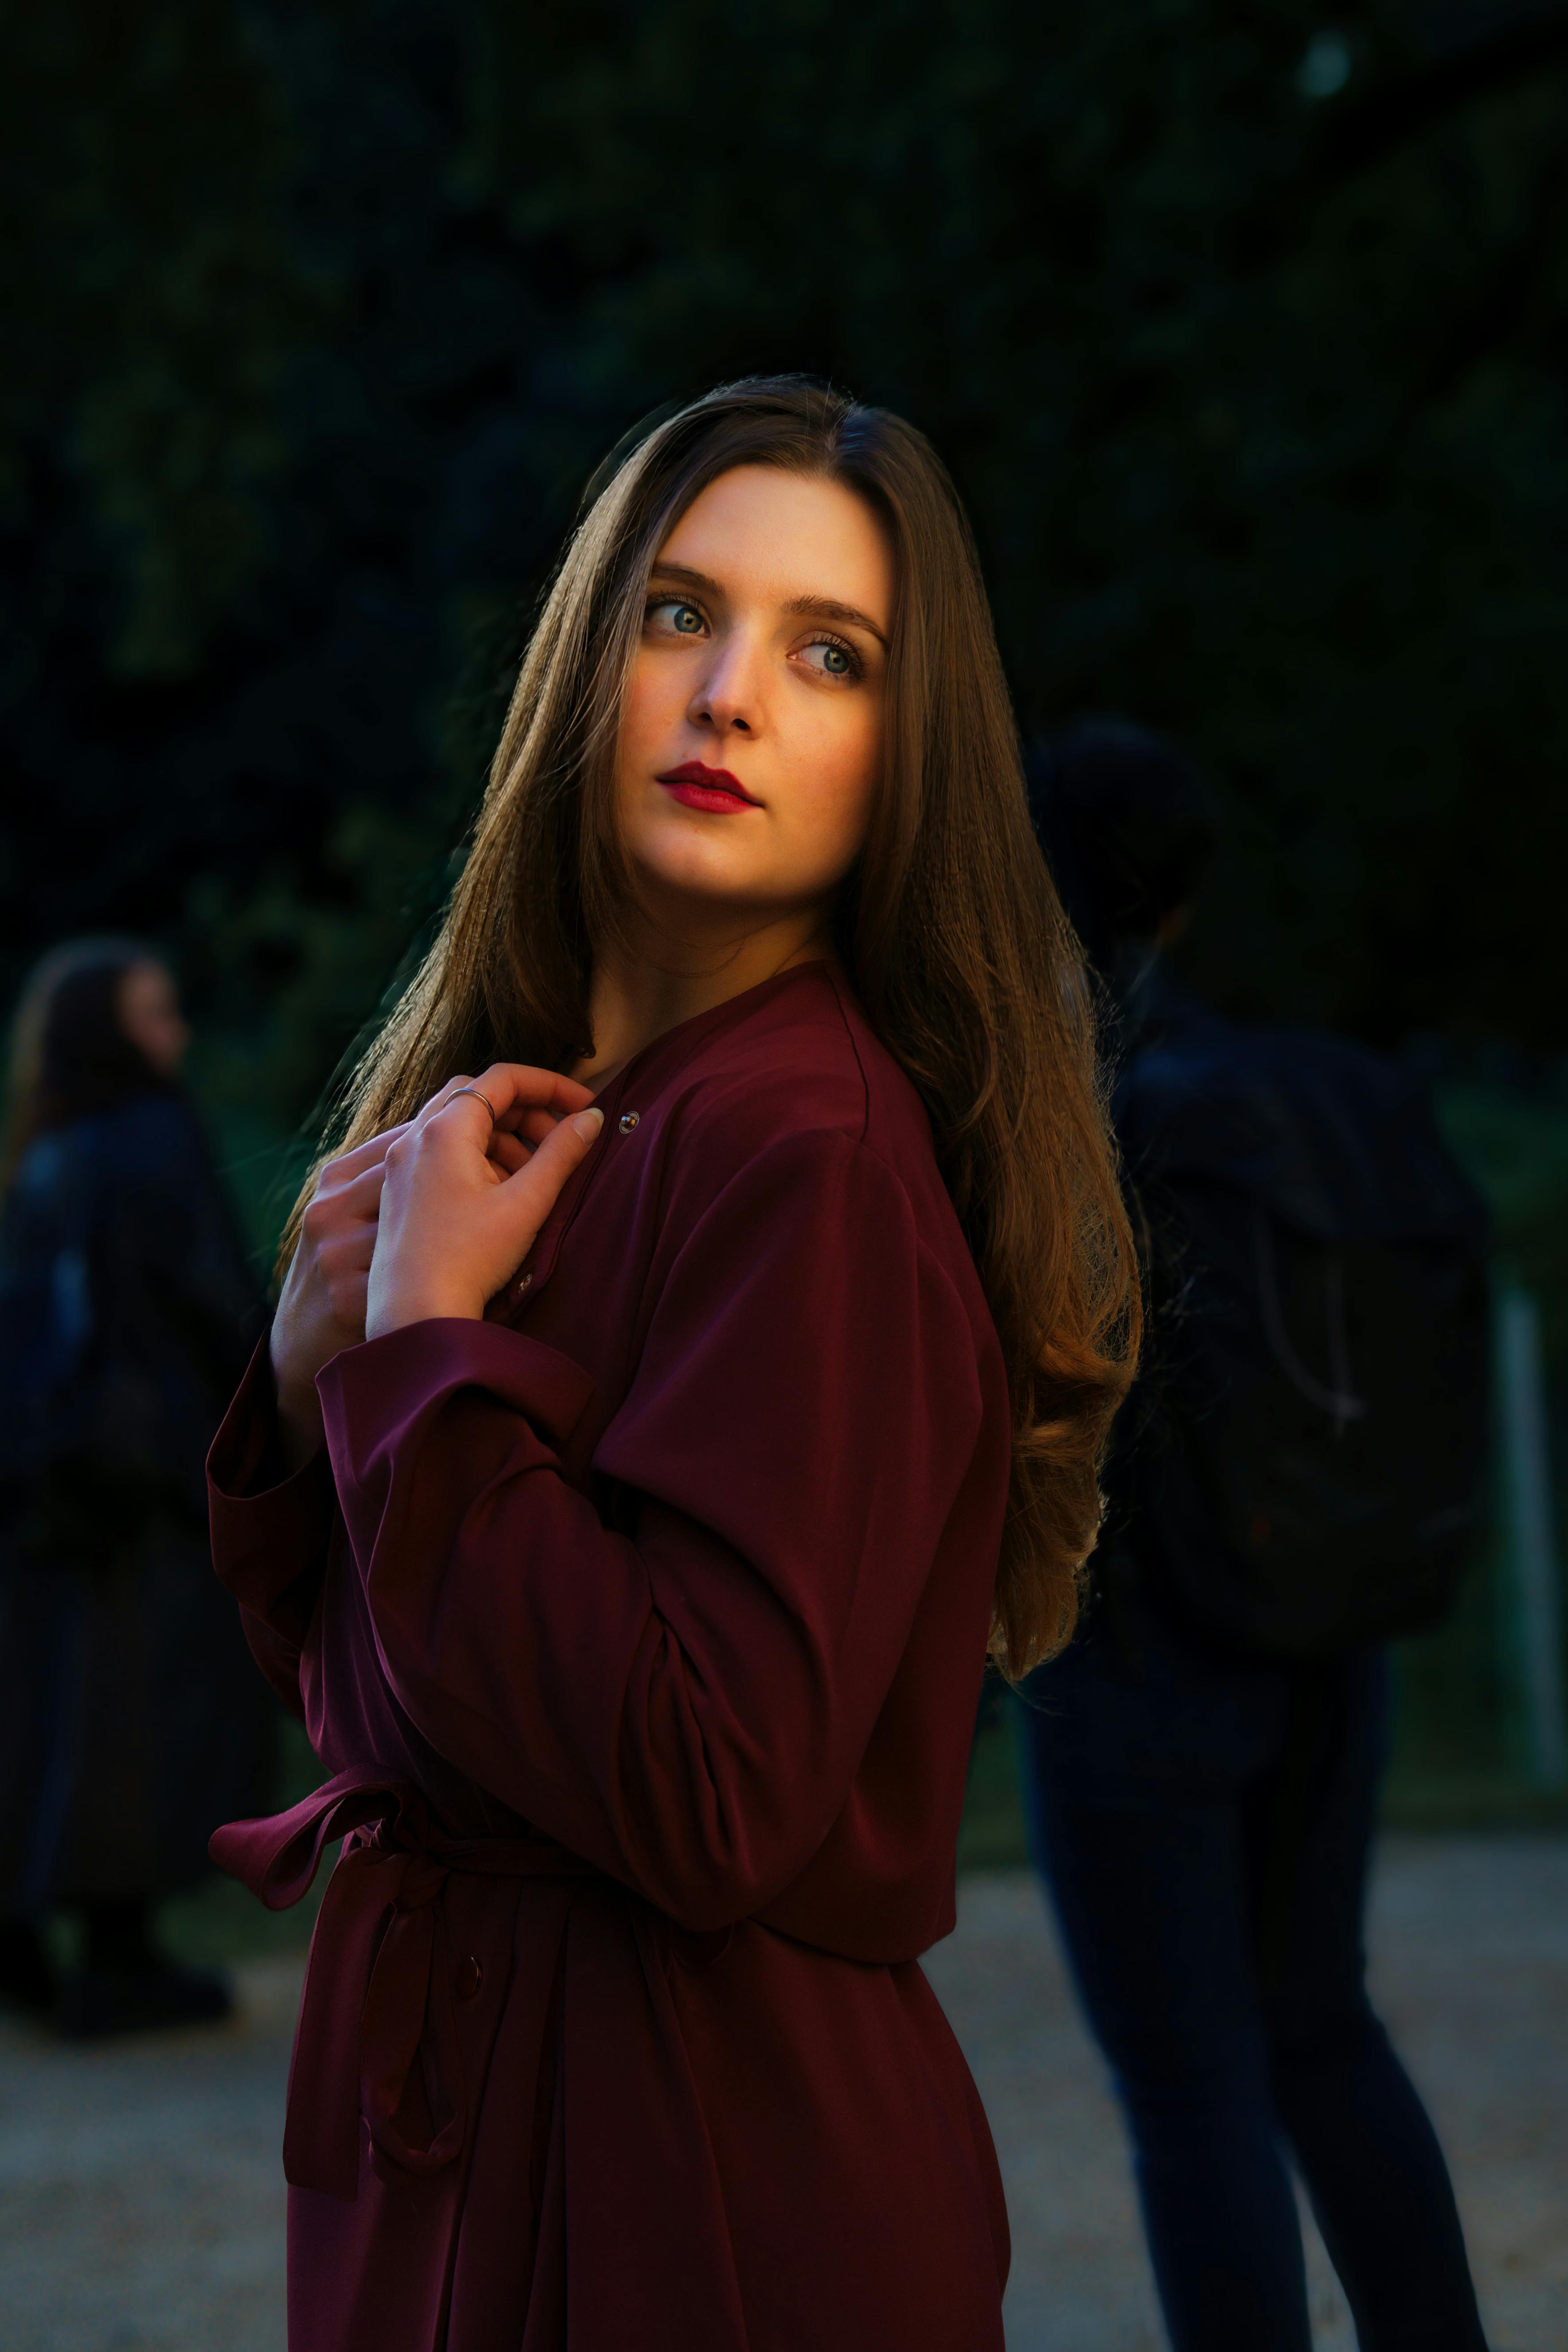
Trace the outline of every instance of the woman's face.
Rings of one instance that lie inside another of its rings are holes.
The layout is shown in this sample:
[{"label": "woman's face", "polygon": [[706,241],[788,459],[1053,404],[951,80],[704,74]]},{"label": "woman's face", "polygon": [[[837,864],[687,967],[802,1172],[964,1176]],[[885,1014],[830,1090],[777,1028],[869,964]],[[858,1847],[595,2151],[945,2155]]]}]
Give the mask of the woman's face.
[{"label": "woman's face", "polygon": [[886,667],[895,587],[893,557],[882,522],[857,493],[830,481],[748,464],[721,476],[701,492],[670,532],[655,564],[620,727],[616,800],[623,839],[652,905],[770,916],[826,904],[862,848],[881,765]]},{"label": "woman's face", "polygon": [[131,966],[120,981],[117,1002],[119,1024],[124,1034],[137,1046],[159,1077],[175,1077],[190,1040],[190,1030],[183,1015],[174,982],[167,971],[153,962]]}]

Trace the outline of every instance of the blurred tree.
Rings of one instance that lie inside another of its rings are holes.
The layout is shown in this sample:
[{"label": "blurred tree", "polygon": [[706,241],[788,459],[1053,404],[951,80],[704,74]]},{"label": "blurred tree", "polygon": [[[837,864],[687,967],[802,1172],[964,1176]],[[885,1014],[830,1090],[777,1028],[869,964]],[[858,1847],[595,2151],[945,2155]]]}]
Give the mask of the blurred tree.
[{"label": "blurred tree", "polygon": [[[268,537],[265,498],[287,458],[276,397],[284,358],[309,315],[308,285],[276,205],[285,152],[279,110],[233,8],[215,0],[127,12],[98,0],[64,0],[50,10],[6,12],[5,74],[0,77],[0,293],[11,328],[10,359],[0,383],[0,473],[13,525],[25,520],[29,495],[65,508],[75,487],[99,544],[57,549],[58,609],[16,614],[25,634],[61,622],[100,631],[105,667],[119,677],[167,678],[191,673],[221,619],[254,580]],[[92,579],[99,593],[63,608]]]},{"label": "blurred tree", "polygon": [[124,13],[66,0],[0,19],[0,265],[19,359],[0,387],[7,653],[0,673],[0,741],[12,807],[0,879],[10,965],[82,922],[140,923],[167,937],[225,1036],[223,1089],[277,1122],[300,1113],[442,890],[536,591],[591,463],[640,411],[756,367],[814,367],[911,414],[949,457],[975,516],[1024,724],[1116,707],[1176,733],[1214,773],[1232,816],[1225,867],[1193,955],[1227,1003],[1334,1016],[1386,1039],[1420,1026],[1564,1044],[1568,976],[1555,950],[1568,719],[1559,685],[1568,608],[1567,9],[1359,0],[1325,26],[1307,0],[1078,0],[1044,13],[1011,0],[692,0],[679,13],[623,0],[550,11],[498,0],[216,0]]}]

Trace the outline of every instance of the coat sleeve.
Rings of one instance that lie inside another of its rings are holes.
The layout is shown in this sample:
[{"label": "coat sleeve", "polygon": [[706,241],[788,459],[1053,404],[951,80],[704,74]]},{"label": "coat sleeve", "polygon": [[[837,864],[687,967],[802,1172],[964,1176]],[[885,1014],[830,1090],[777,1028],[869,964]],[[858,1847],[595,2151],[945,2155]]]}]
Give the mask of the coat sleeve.
[{"label": "coat sleeve", "polygon": [[276,1397],[267,1335],[263,1337],[214,1442],[206,1464],[213,1561],[220,1580],[237,1601],[247,1641],[266,1678],[292,1713],[304,1719],[299,1672],[302,1649],[320,1592],[335,1513],[335,1496],[325,1451],[288,1478],[278,1477]]},{"label": "coat sleeve", "polygon": [[593,1468],[626,1507],[601,1513],[563,1473],[559,1453],[593,1394],[581,1369],[543,1345],[498,1325],[448,1320],[412,1326],[337,1357],[320,1379],[336,1485],[384,1665],[401,1703],[436,1748],[525,1817],[691,1927],[712,1928],[756,1913],[798,1875],[840,1812],[890,1683],[982,1423],[974,1334],[951,1280],[921,1242],[904,1188],[871,1151],[834,1133],[796,1135],[757,1154],[694,1222],[662,1282],[632,1387],[596,1445]]}]

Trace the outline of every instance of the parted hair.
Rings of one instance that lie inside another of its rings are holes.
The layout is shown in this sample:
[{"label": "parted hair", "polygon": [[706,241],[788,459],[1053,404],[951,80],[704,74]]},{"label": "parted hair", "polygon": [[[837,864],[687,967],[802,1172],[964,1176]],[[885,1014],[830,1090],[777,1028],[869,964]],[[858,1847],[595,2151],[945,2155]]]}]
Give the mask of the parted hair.
[{"label": "parted hair", "polygon": [[[1011,1492],[994,1595],[992,1654],[1015,1677],[1066,1643],[1100,1517],[1099,1469],[1113,1415],[1131,1379],[1140,1329],[1137,1273],[1102,1093],[1082,958],[1031,831],[1014,723],[973,537],[951,478],[925,438],[905,422],[806,379],[784,377],[726,384],[630,437],[596,476],[521,664],[468,856],[435,944],[345,1084],[331,1148],[342,1150],[410,1116],[452,1074],[502,1057],[564,1069],[592,1051],[588,991],[595,944],[616,936],[635,885],[615,820],[614,772],[619,718],[655,558],[679,518],[707,484],[735,466],[762,464],[843,483],[868,499],[891,535],[898,586],[887,676],[883,772],[866,845],[836,908],[836,946],[870,1022],[924,1099],[942,1173],[979,1272],[1006,1360],[1013,1419]],[[309,1181],[283,1245],[291,1253]]]}]

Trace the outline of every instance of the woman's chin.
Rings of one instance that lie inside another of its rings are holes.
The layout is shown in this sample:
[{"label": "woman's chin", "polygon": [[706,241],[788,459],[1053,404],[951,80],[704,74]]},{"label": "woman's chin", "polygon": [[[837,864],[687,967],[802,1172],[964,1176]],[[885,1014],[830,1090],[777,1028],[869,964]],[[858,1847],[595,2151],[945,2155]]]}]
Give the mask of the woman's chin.
[{"label": "woman's chin", "polygon": [[770,874],[763,862],[719,841],[690,840],[653,844],[632,853],[647,903],[661,911],[681,906],[709,919],[727,908],[739,912],[754,908],[788,906],[798,894],[788,887],[784,877]]}]

